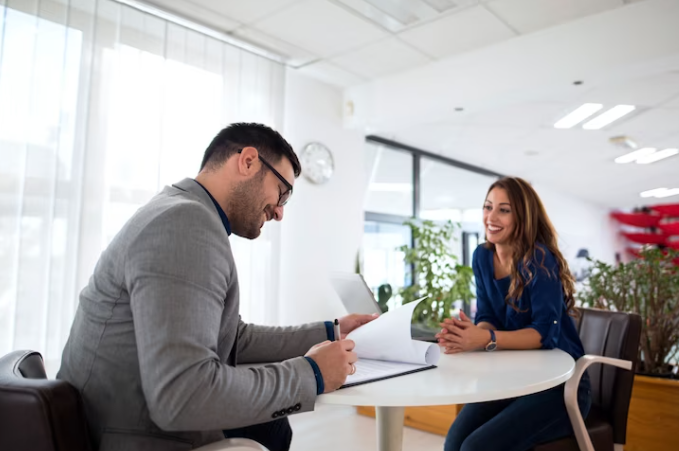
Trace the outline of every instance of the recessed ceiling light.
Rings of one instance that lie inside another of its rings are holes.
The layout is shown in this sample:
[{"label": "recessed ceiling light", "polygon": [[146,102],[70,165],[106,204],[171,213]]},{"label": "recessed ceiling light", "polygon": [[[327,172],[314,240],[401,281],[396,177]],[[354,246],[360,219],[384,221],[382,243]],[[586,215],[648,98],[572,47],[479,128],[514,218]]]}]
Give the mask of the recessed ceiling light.
[{"label": "recessed ceiling light", "polygon": [[654,154],[657,150],[654,148],[643,148],[631,152],[616,158],[614,161],[619,164],[623,164],[630,163],[644,157]]},{"label": "recessed ceiling light", "polygon": [[667,189],[669,188],[659,188],[650,190],[640,193],[640,196],[646,198],[652,197],[659,198],[664,198],[679,195],[679,188]]},{"label": "recessed ceiling light", "polygon": [[617,120],[635,110],[635,106],[629,105],[617,105],[588,122],[583,125],[583,129],[592,130],[600,129],[609,124]]},{"label": "recessed ceiling light", "polygon": [[585,103],[558,121],[554,125],[555,128],[566,129],[573,127],[603,108],[603,104],[589,103]]},{"label": "recessed ceiling light", "polygon": [[679,149],[673,148],[668,148],[648,155],[640,158],[636,160],[637,164],[647,164],[655,162],[675,155],[679,153]]}]

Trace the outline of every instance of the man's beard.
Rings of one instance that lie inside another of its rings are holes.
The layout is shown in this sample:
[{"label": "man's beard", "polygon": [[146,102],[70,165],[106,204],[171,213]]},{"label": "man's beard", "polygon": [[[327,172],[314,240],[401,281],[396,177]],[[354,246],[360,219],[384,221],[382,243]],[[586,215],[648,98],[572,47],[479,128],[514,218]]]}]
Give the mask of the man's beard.
[{"label": "man's beard", "polygon": [[263,190],[263,179],[264,173],[262,172],[249,180],[241,183],[235,187],[231,194],[231,208],[229,220],[232,228],[232,232],[238,236],[249,239],[256,239],[261,233],[262,216],[264,215],[264,210],[260,208],[261,201],[264,197]]}]

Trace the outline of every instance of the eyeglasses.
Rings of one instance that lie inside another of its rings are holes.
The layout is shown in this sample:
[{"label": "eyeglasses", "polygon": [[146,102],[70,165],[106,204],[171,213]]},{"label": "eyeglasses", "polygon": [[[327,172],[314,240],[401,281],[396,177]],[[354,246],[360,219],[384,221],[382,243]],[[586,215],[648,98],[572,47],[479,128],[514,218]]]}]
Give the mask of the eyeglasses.
[{"label": "eyeglasses", "polygon": [[[290,198],[293,192],[293,187],[275,168],[260,155],[257,156],[263,164],[286,186],[287,190],[279,194],[279,199],[277,205],[281,207],[286,205]],[[238,151],[239,155],[242,151],[242,149]]]}]

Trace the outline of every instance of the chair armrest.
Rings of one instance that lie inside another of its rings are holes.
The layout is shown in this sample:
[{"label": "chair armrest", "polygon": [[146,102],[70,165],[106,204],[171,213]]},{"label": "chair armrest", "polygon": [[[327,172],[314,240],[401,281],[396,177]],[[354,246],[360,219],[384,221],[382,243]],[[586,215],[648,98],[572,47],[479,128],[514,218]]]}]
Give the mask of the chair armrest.
[{"label": "chair armrest", "polygon": [[595,363],[600,363],[610,365],[629,370],[633,369],[631,361],[593,355],[583,355],[576,363],[574,372],[570,379],[565,383],[564,394],[564,399],[567,410],[580,451],[595,451],[580,412],[577,398],[579,383],[586,369],[591,365]]},{"label": "chair armrest", "polygon": [[194,449],[193,451],[251,451],[255,450],[260,451],[269,451],[266,447],[252,440],[243,438],[232,438],[219,441]]}]

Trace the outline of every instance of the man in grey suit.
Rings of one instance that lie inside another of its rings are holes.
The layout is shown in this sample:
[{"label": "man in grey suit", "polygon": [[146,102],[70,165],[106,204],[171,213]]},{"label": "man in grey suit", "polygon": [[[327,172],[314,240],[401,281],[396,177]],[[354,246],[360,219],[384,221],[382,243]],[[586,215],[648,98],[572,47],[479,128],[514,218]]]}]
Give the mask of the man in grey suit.
[{"label": "man in grey suit", "polygon": [[[266,126],[255,124],[234,124],[221,131],[206,150],[199,175],[167,187],[134,214],[102,254],[87,287],[83,289],[58,377],[71,383],[81,392],[94,446],[103,451],[127,450],[170,451],[188,450],[227,437],[248,437],[261,442],[273,451],[288,450],[291,438],[288,414],[313,410],[316,395],[337,389],[356,368],[352,340],[335,341],[332,324],[322,322],[293,327],[269,327],[247,324],[240,320],[238,279],[229,240],[230,233],[251,239],[258,237],[265,221],[283,219],[284,206],[302,169],[293,150],[281,135]],[[339,321],[345,334],[374,318],[367,315],[347,315]],[[275,362],[268,365],[249,367],[236,364]]]}]

